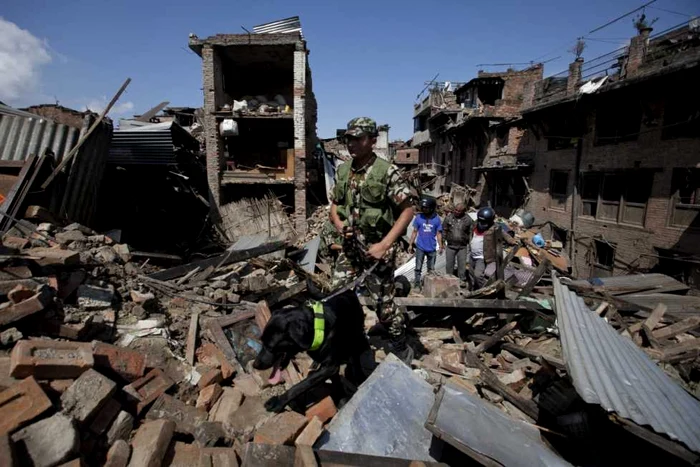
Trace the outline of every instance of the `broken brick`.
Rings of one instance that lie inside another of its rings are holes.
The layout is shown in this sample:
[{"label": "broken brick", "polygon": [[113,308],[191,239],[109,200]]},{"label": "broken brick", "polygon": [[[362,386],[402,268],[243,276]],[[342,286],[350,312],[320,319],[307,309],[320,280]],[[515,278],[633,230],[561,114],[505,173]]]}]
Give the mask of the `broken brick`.
[{"label": "broken brick", "polygon": [[296,439],[294,444],[297,446],[303,445],[304,446],[313,446],[314,444],[321,435],[323,431],[323,424],[318,417],[314,416]]},{"label": "broken brick", "polygon": [[110,445],[114,443],[118,440],[128,440],[133,429],[134,419],[132,415],[127,412],[122,410],[119,413],[107,432],[107,443]]},{"label": "broken brick", "polygon": [[83,308],[89,310],[100,309],[110,307],[114,297],[114,287],[110,284],[105,287],[101,287],[85,284],[83,284],[78,287],[78,305]]},{"label": "broken brick", "polygon": [[18,303],[13,304],[1,310],[0,311],[0,327],[29,316],[45,309],[51,302],[53,298],[53,290],[49,287],[44,285],[35,293],[30,297]]},{"label": "broken brick", "polygon": [[234,387],[238,388],[246,397],[256,396],[260,395],[261,389],[256,380],[254,376],[250,374],[243,374],[236,377],[233,381]]},{"label": "broken brick", "polygon": [[311,420],[315,416],[319,418],[321,422],[325,424],[329,420],[334,417],[337,412],[335,404],[330,396],[327,396],[319,402],[308,409],[305,414],[307,419]]},{"label": "broken brick", "polygon": [[304,416],[296,412],[288,411],[276,415],[265,423],[261,428],[256,431],[254,439],[254,443],[279,445],[286,444],[292,444],[296,438],[305,427],[308,421]]},{"label": "broken brick", "polygon": [[173,420],[176,424],[176,432],[184,434],[194,434],[195,428],[199,423],[207,420],[208,413],[191,406],[167,394],[162,394],[154,403],[145,417],[150,420],[160,419]]},{"label": "broken brick", "polygon": [[61,400],[64,413],[71,416],[80,423],[84,423],[93,417],[108,401],[117,389],[117,384],[107,378],[93,369],[89,369],[79,377],[76,380],[61,397]]},{"label": "broken brick", "polygon": [[2,245],[6,247],[18,250],[21,250],[25,248],[29,245],[30,241],[26,238],[10,236],[9,235],[2,238]]},{"label": "broken brick", "polygon": [[51,417],[39,421],[19,431],[11,437],[18,446],[22,446],[22,450],[28,457],[27,464],[38,466],[54,466],[73,458],[78,453],[80,438],[71,418],[59,413]]},{"label": "broken brick", "polygon": [[200,378],[198,385],[200,389],[217,383],[221,383],[223,380],[222,372],[218,368],[214,368],[206,371]]},{"label": "broken brick", "polygon": [[36,294],[35,290],[27,287],[23,285],[18,285],[8,292],[8,299],[14,304],[19,303],[32,297]]},{"label": "broken brick", "polygon": [[223,423],[207,421],[200,423],[196,426],[194,436],[195,440],[200,447],[208,447],[215,446],[227,438],[223,427]]},{"label": "broken brick", "polygon": [[51,391],[59,395],[61,395],[74,383],[75,379],[56,379],[48,381],[48,389],[44,386],[47,391]]},{"label": "broken brick", "polygon": [[121,406],[114,398],[108,400],[102,408],[97,414],[90,426],[90,431],[97,435],[102,435],[107,431],[121,410]]},{"label": "broken brick", "polygon": [[22,333],[18,329],[14,328],[10,328],[0,332],[0,345],[3,347],[9,347],[13,345],[24,337]]},{"label": "broken brick", "polygon": [[61,300],[65,300],[71,296],[85,280],[86,274],[84,271],[74,271],[64,280],[59,283],[58,292],[58,296]]},{"label": "broken brick", "polygon": [[226,423],[238,409],[242,404],[244,395],[239,389],[226,387],[219,398],[213,405],[209,414],[209,421]]},{"label": "broken brick", "polygon": [[63,379],[77,377],[92,367],[94,363],[91,345],[86,343],[52,341],[35,339],[19,341],[12,350],[11,357],[11,376],[18,378],[23,378],[29,376],[33,376],[38,379]]},{"label": "broken brick", "polygon": [[160,466],[165,455],[175,430],[175,423],[170,420],[155,420],[151,421],[146,421],[137,431],[131,443],[132,449],[131,459],[129,465],[133,467],[150,466]]},{"label": "broken brick", "polygon": [[16,384],[19,380],[14,378],[10,375],[11,359],[8,357],[0,357],[0,392],[5,390]]},{"label": "broken brick", "polygon": [[235,374],[235,370],[231,364],[230,364],[221,350],[212,343],[206,342],[199,347],[196,352],[197,357],[200,362],[208,366],[213,366],[220,367],[222,372],[222,376],[224,380],[227,380]]},{"label": "broken brick", "polygon": [[199,460],[201,453],[199,447],[193,444],[189,444],[179,441],[175,441],[177,442],[171,443],[166,454],[163,464],[172,467],[194,467],[199,466]]},{"label": "broken brick", "polygon": [[267,411],[261,398],[259,397],[246,397],[241,406],[228,419],[224,421],[224,427],[228,434],[232,437],[242,436],[243,438],[247,438],[251,436],[255,430],[267,421],[270,417],[274,415]]},{"label": "broken brick", "polygon": [[93,342],[93,354],[95,363],[95,367],[106,369],[118,375],[125,380],[130,382],[142,377],[146,367],[146,363],[144,354],[128,348],[120,347],[100,342]]},{"label": "broken brick", "polygon": [[141,413],[149,404],[155,400],[172,386],[174,385],[174,382],[164,374],[161,370],[156,368],[152,370],[143,377],[133,382],[122,389],[137,402],[136,413]]},{"label": "broken brick", "polygon": [[17,383],[8,389],[0,393],[0,435],[8,433],[14,430],[40,415],[52,406],[51,402],[34,378],[29,377]]},{"label": "broken brick", "polygon": [[131,453],[131,448],[127,442],[123,440],[117,440],[110,448],[107,454],[104,467],[127,467]]},{"label": "broken brick", "polygon": [[223,392],[223,390],[219,384],[213,384],[208,386],[201,390],[198,396],[196,404],[196,408],[203,410],[208,412],[214,404],[219,398]]},{"label": "broken brick", "polygon": [[72,265],[78,264],[80,260],[79,252],[64,250],[57,248],[39,248],[32,248],[23,250],[21,254],[35,258],[34,262],[41,266]]},{"label": "broken brick", "polygon": [[432,298],[438,297],[445,292],[458,289],[459,285],[459,280],[457,277],[449,275],[442,276],[432,275],[427,275],[424,279],[422,293],[425,297]]},{"label": "broken brick", "polygon": [[206,448],[202,448],[200,452],[201,453],[198,466],[202,467],[238,467],[238,462],[235,449],[234,448],[220,447],[208,447]]}]

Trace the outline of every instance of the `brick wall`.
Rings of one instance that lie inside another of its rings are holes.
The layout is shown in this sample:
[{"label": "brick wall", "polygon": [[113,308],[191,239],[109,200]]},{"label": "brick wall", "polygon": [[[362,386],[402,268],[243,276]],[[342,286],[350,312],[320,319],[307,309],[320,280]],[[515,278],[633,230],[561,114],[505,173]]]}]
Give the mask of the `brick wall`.
[{"label": "brick wall", "polygon": [[221,63],[217,53],[211,45],[205,45],[202,50],[203,87],[204,97],[204,126],[206,146],[206,157],[207,177],[210,193],[210,199],[213,208],[217,208],[221,201],[220,192],[221,169],[223,165],[223,145],[218,132],[216,117],[210,113],[217,110],[217,92],[216,88],[217,72],[221,74]]},{"label": "brick wall", "polygon": [[[629,225],[577,216],[575,230],[574,273],[581,277],[588,277],[591,270],[591,252],[594,238],[602,238],[616,245],[614,274],[623,274],[627,268],[625,264],[641,268],[652,268],[658,261],[652,256],[643,256],[657,254],[653,247],[677,249],[696,254],[700,253],[700,232],[669,226],[672,168],[683,167],[695,167],[700,153],[700,139],[683,139],[661,140],[661,128],[641,126],[642,133],[636,141],[613,145],[593,146],[593,135],[595,116],[592,112],[588,119],[588,132],[584,138],[581,165],[581,171],[599,171],[640,168],[654,170],[653,183],[643,226]],[[530,187],[534,190],[527,207],[534,215],[537,224],[550,221],[564,228],[571,228],[574,176],[576,149],[547,151],[547,141],[543,138],[537,141],[534,172],[530,178]],[[550,175],[552,170],[569,170],[566,205],[562,207],[555,207],[550,195]]]},{"label": "brick wall", "polygon": [[419,150],[414,148],[408,149],[399,149],[396,151],[395,162],[397,164],[418,164],[419,160]]},{"label": "brick wall", "polygon": [[299,234],[303,235],[306,231],[306,162],[307,152],[306,141],[307,137],[306,118],[306,99],[307,51],[302,49],[294,51],[294,136],[295,162],[294,199],[295,205],[294,220],[295,228]]}]

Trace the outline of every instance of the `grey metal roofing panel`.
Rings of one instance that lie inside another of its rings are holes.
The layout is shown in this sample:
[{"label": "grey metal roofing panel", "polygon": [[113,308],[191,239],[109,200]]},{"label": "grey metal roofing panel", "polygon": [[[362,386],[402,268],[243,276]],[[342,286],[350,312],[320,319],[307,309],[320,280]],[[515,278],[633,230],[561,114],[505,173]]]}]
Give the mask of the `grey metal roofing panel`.
[{"label": "grey metal roofing panel", "polygon": [[194,151],[199,145],[196,139],[174,121],[135,127],[131,127],[114,131],[108,159],[109,164],[125,165],[132,164],[155,165],[176,165],[176,147],[183,147]]},{"label": "grey metal roofing panel", "polygon": [[0,105],[0,160],[11,161],[24,161],[31,153],[39,156],[45,153],[47,149],[53,152],[57,161],[61,160],[77,142],[80,133],[80,129],[57,123],[37,115]]},{"label": "grey metal roofing panel", "polygon": [[253,28],[254,33],[259,34],[288,33],[301,32],[301,25],[299,16],[295,16],[289,18],[272,22],[259,25]]},{"label": "grey metal roofing panel", "polygon": [[646,294],[631,294],[618,297],[619,299],[632,304],[631,308],[635,308],[634,305],[653,309],[657,304],[662,303],[667,306],[666,314],[677,319],[683,319],[692,316],[700,316],[700,297],[688,295],[682,295],[655,293],[648,293]]},{"label": "grey metal roofing panel", "polygon": [[567,466],[571,465],[548,448],[543,441],[537,428],[530,424],[511,418],[493,405],[448,382],[441,390],[443,395],[436,412],[434,422],[429,418],[426,427],[439,438],[443,434],[449,435],[454,441],[447,440],[447,442],[456,446],[463,445],[506,466]]},{"label": "grey metal roofing panel", "polygon": [[577,392],[588,403],[601,405],[605,410],[615,413],[640,425],[650,426],[654,431],[668,435],[671,439],[678,440],[695,452],[700,452],[700,402],[680,387],[631,340],[620,335],[604,320],[588,308],[582,299],[562,284],[557,276],[553,275],[555,300],[564,359]]}]

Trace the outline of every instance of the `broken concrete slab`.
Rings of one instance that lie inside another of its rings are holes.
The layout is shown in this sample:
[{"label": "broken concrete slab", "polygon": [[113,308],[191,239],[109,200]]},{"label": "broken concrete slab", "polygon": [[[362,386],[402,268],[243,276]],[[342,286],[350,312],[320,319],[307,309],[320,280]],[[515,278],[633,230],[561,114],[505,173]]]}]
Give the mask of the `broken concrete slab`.
[{"label": "broken concrete slab", "polygon": [[434,401],[433,388],[391,353],[358,389],[356,393],[338,413],[328,426],[318,443],[325,450],[339,451],[370,455],[384,456],[423,461],[435,460],[429,454],[432,434],[423,427]]},{"label": "broken concrete slab", "polygon": [[43,413],[47,410],[52,407],[52,403],[35,379],[32,377],[28,377],[2,392],[0,392],[0,435],[12,432]]},{"label": "broken concrete slab", "polygon": [[150,420],[162,419],[171,420],[176,423],[176,432],[184,434],[194,434],[196,426],[200,423],[207,420],[207,412],[188,405],[181,401],[167,394],[162,394],[155,402],[145,417]]},{"label": "broken concrete slab", "polygon": [[26,452],[29,462],[36,467],[52,467],[68,460],[78,453],[80,442],[80,438],[71,418],[60,413],[39,421],[19,431],[12,436],[13,441]]},{"label": "broken concrete slab", "polygon": [[104,287],[95,286],[95,285],[82,284],[78,288],[78,305],[85,309],[90,310],[102,309],[110,307],[114,297],[114,285],[109,284]]},{"label": "broken concrete slab", "polygon": [[93,369],[89,369],[81,375],[75,381],[61,397],[61,400],[64,413],[72,417],[79,423],[84,423],[93,417],[109,400],[116,390],[118,385]]}]

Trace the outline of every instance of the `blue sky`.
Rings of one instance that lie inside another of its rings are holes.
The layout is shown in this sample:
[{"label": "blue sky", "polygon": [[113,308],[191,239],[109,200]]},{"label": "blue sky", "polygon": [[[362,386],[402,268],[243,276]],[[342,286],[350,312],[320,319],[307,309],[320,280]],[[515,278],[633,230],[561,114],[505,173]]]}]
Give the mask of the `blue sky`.
[{"label": "blue sky", "polygon": [[[133,80],[111,117],[140,113],[166,99],[174,106],[202,106],[200,59],[186,47],[190,31],[201,38],[218,33],[237,33],[258,24],[299,14],[309,47],[314,89],[319,105],[318,136],[330,137],[352,117],[366,115],[391,126],[391,139],[411,137],[413,104],[424,83],[439,72],[439,80],[466,81],[474,77],[479,69],[476,64],[517,63],[562,57],[545,64],[545,76],[565,70],[573,57],[568,51],[578,37],[646,2],[633,0],[590,0],[586,2],[563,0],[499,1],[495,2],[447,0],[439,2],[411,1],[287,1],[267,0],[245,1],[78,1],[74,0],[48,1],[23,0],[3,5],[0,26],[0,100],[18,106],[59,101],[64,106],[79,108],[104,106],[127,76]],[[631,16],[590,36],[583,58],[589,59],[622,46],[634,33]],[[659,18],[654,28],[658,32],[689,19],[676,13],[700,15],[700,3],[696,0],[659,0],[645,11],[649,18]],[[483,68],[494,72],[507,66],[489,66]]]}]

